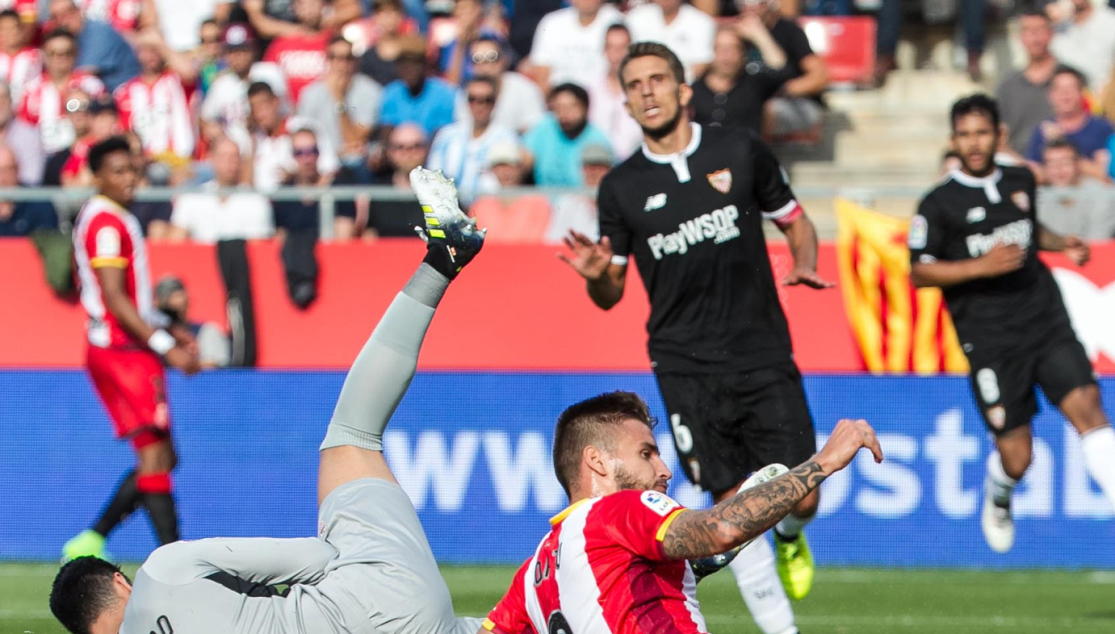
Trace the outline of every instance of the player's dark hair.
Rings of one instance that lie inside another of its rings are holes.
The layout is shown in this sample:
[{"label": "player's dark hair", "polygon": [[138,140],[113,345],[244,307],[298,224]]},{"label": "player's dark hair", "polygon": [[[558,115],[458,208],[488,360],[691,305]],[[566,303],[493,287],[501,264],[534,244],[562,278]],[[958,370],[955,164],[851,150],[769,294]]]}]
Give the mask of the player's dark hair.
[{"label": "player's dark hair", "polygon": [[346,38],[343,35],[337,34],[331,37],[326,47],[327,49],[337,43],[342,42],[352,47],[352,43]]},{"label": "player's dark hair", "polygon": [[1051,81],[1058,76],[1067,74],[1073,76],[1077,81],[1079,88],[1083,90],[1088,84],[1087,80],[1083,73],[1077,69],[1071,66],[1063,64],[1059,64],[1055,69],[1051,77]]},{"label": "player's dark hair", "polygon": [[623,391],[614,391],[587,399],[570,406],[561,413],[556,424],[553,449],[553,460],[556,476],[568,496],[571,491],[571,487],[578,477],[582,452],[586,446],[597,444],[609,447],[611,443],[607,431],[629,419],[635,419],[653,428],[656,423],[643,399],[635,393]]},{"label": "player's dark hair", "polygon": [[49,602],[52,614],[72,634],[88,634],[90,628],[104,610],[112,606],[118,600],[114,588],[114,575],[118,573],[123,574],[117,566],[97,557],[87,556],[74,559],[62,566],[54,580]]},{"label": "player's dark hair", "polygon": [[44,45],[48,42],[54,39],[61,38],[67,39],[76,46],[77,42],[75,35],[68,30],[60,28],[56,28],[46,33],[42,39],[42,44]]},{"label": "player's dark hair", "polygon": [[19,14],[15,11],[11,9],[0,11],[0,20],[5,19],[13,19],[17,21],[21,21]]},{"label": "player's dark hair", "polygon": [[666,61],[676,81],[680,84],[686,83],[684,67],[675,53],[665,45],[655,42],[637,42],[630,46],[627,54],[621,62],[618,71],[618,78],[622,87],[626,85],[623,76],[625,68],[632,59],[651,56],[660,58]]},{"label": "player's dark hair", "polygon": [[579,85],[571,82],[567,82],[558,85],[551,89],[547,98],[547,102],[553,99],[558,95],[562,93],[569,93],[582,104],[583,107],[587,110],[589,106],[589,96],[586,89]]},{"label": "player's dark hair", "polygon": [[1043,148],[1043,153],[1053,150],[1059,150],[1066,149],[1071,151],[1075,157],[1080,155],[1079,149],[1070,141],[1066,138],[1060,137],[1052,140],[1046,143]]},{"label": "player's dark hair", "polygon": [[977,93],[960,99],[954,103],[951,109],[950,118],[951,125],[954,132],[959,119],[971,114],[980,114],[989,118],[997,135],[1000,123],[1000,113],[996,100],[984,93]]},{"label": "player's dark hair", "polygon": [[250,84],[247,93],[248,99],[260,94],[265,94],[274,97],[276,96],[273,88],[267,82],[261,81],[257,81]]},{"label": "player's dark hair", "polygon": [[132,148],[127,138],[123,136],[112,136],[94,145],[89,151],[87,157],[88,164],[91,172],[95,174],[100,171],[107,156],[117,152],[124,152],[130,156]]}]

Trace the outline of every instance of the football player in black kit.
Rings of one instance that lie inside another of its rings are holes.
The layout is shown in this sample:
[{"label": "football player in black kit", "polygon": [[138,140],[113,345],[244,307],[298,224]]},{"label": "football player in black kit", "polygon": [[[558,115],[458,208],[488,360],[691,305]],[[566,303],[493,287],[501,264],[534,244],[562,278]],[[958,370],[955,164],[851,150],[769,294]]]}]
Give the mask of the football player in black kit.
[{"label": "football player in black kit", "polygon": [[970,367],[973,392],[987,426],[995,438],[997,450],[988,457],[981,525],[988,545],[996,552],[1007,552],[1014,543],[1014,528],[1010,510],[1010,493],[1031,462],[1032,446],[1031,420],[1037,410],[1034,386],[1038,385],[1081,435],[1085,466],[1110,501],[1115,504],[1115,434],[1101,406],[1100,394],[1090,361],[1075,334],[1054,276],[1038,257],[1038,250],[1062,252],[1078,266],[1089,260],[1089,246],[1078,238],[1058,235],[1041,225],[1035,214],[1035,180],[1028,168],[996,166],[993,156],[999,140],[999,114],[996,101],[984,95],[975,95],[956,101],[951,110],[952,142],[961,159],[961,167],[950,172],[922,201],[909,229],[912,283],[919,287],[941,287]]},{"label": "football player in black kit", "polygon": [[[781,283],[822,288],[832,286],[816,274],[817,239],[813,225],[795,199],[780,166],[768,148],[750,131],[703,127],[690,122],[687,109],[692,93],[676,55],[660,43],[639,43],[631,46],[619,72],[629,112],[644,130],[643,149],[607,174],[599,187],[598,204],[601,241],[597,243],[574,231],[566,241],[572,253],[561,257],[587,280],[588,295],[602,309],[611,309],[623,296],[628,257],[633,255],[651,302],[648,349],[668,414],[681,464],[690,481],[711,492],[717,502],[734,494],[748,474],[770,463],[798,464],[815,452],[815,433],[773,275],[762,228],[763,219],[772,220],[787,236],[795,267]],[[777,566],[768,540],[754,540],[730,565],[754,619],[766,634],[795,634],[797,630],[787,594],[800,599],[811,589],[814,566],[801,530],[816,512],[818,497],[813,493],[776,527]]]}]

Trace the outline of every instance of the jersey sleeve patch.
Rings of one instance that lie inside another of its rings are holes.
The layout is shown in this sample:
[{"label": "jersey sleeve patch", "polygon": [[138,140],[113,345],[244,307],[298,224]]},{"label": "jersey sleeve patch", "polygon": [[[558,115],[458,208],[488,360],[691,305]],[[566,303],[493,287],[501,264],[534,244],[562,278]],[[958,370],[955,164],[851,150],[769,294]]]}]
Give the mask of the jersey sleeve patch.
[{"label": "jersey sleeve patch", "polygon": [[94,258],[98,259],[109,258],[119,258],[121,255],[121,238],[120,234],[116,228],[111,226],[103,226],[97,232],[95,238],[95,251]]},{"label": "jersey sleeve patch", "polygon": [[908,248],[912,250],[924,249],[927,245],[928,235],[928,222],[924,216],[917,214],[911,220],[908,235]]},{"label": "jersey sleeve patch", "polygon": [[665,517],[672,511],[681,507],[678,503],[668,496],[662,493],[655,491],[644,491],[640,497],[640,501],[649,509],[660,516]]}]

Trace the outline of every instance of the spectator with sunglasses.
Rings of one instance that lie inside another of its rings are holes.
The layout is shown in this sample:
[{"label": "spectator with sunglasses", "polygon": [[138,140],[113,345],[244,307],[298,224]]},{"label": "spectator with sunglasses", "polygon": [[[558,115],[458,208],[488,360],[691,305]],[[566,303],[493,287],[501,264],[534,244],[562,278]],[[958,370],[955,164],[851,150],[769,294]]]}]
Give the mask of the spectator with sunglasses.
[{"label": "spectator with sunglasses", "polygon": [[[423,129],[415,123],[405,123],[393,128],[387,138],[386,153],[387,171],[380,176],[376,183],[390,186],[401,191],[411,191],[409,176],[410,171],[426,162],[427,152],[427,137]],[[406,200],[375,201],[369,208],[365,237],[417,237],[413,228],[424,224],[423,212],[417,201],[411,198]],[[355,226],[360,227],[364,224],[357,222]]]},{"label": "spectator with sunglasses", "polygon": [[486,77],[475,77],[466,84],[464,90],[471,116],[471,122],[458,122],[442,128],[434,138],[426,168],[440,170],[455,181],[462,203],[468,205],[478,192],[480,179],[488,163],[488,155],[493,146],[506,143],[517,144],[518,136],[513,130],[492,122],[496,98],[496,81]]},{"label": "spectator with sunglasses", "polygon": [[49,154],[69,148],[77,138],[69,118],[66,95],[75,90],[80,90],[90,97],[97,97],[105,93],[105,85],[96,77],[75,68],[78,51],[76,38],[69,31],[56,30],[45,35],[43,43],[44,71],[41,76],[28,83],[24,90],[18,114],[20,118],[38,127],[44,150]]},{"label": "spectator with sunglasses", "polygon": [[[282,187],[327,187],[331,185],[350,185],[357,184],[350,169],[342,168],[334,173],[322,173],[319,169],[318,157],[320,153],[317,136],[312,130],[304,129],[294,133],[291,139],[295,168],[283,181]],[[310,197],[302,200],[277,201],[273,204],[275,229],[282,235],[307,232],[317,237],[320,225],[320,197]],[[353,238],[355,234],[356,207],[353,200],[335,201],[333,220],[335,239],[341,241]]]},{"label": "spectator with sunglasses", "polygon": [[[546,110],[544,95],[537,85],[525,75],[509,70],[510,54],[497,37],[483,36],[470,44],[469,52],[473,77],[483,77],[491,79],[495,83],[496,101],[492,115],[492,122],[521,134],[525,133],[541,120]],[[471,113],[463,92],[458,95],[454,117],[456,121],[466,123],[471,121]]]},{"label": "spectator with sunglasses", "polygon": [[[300,117],[285,117],[279,99],[270,85],[264,82],[255,82],[248,88],[248,98],[251,110],[251,121],[254,129],[253,140],[253,185],[258,190],[266,192],[275,190],[287,176],[297,172],[298,164],[293,152],[292,139],[294,133],[305,129],[316,130],[316,122]],[[335,152],[325,139],[315,134],[320,150],[315,157],[320,174],[332,174],[341,167]]]},{"label": "spectator with sunglasses", "polygon": [[375,125],[383,88],[373,80],[356,71],[357,59],[353,54],[353,45],[341,36],[333,36],[327,48],[327,63],[326,72],[322,79],[308,86],[303,92],[298,108],[299,115],[316,122],[331,146],[338,149],[342,165],[357,171],[360,182],[367,182],[369,176],[365,167],[367,160],[367,143],[370,132]]}]

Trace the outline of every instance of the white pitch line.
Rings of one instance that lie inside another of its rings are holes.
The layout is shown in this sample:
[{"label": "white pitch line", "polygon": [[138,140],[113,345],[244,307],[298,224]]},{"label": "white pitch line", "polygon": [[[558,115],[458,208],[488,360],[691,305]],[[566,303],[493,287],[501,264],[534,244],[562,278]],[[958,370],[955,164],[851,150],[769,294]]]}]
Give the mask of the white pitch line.
[{"label": "white pitch line", "polygon": [[[853,626],[872,627],[918,626],[940,628],[963,627],[1028,628],[1064,628],[1093,624],[1094,621],[1078,618],[1041,618],[1019,617],[981,616],[960,617],[916,615],[797,615],[796,620],[800,625],[815,626]],[[706,616],[706,621],[710,624],[734,624],[749,618],[745,613],[735,617],[718,615]]]},{"label": "white pitch line", "polygon": [[[997,571],[972,571],[960,570],[952,571],[935,569],[922,571],[916,569],[879,572],[867,570],[839,570],[825,571],[818,572],[817,583],[846,583],[850,584],[877,583],[884,581],[889,585],[895,584],[908,585],[937,585],[943,583],[941,575],[950,576],[949,583],[962,582],[966,572],[987,573]],[[1096,571],[1072,576],[1068,575],[1054,578],[1047,576],[1045,572],[1059,572],[1055,570],[1038,573],[1033,573],[1022,571],[998,571],[995,580],[996,584],[1031,585],[1037,583],[1044,585],[1080,585],[1115,584],[1115,571]],[[983,581],[983,574],[973,574],[972,582]]]}]

